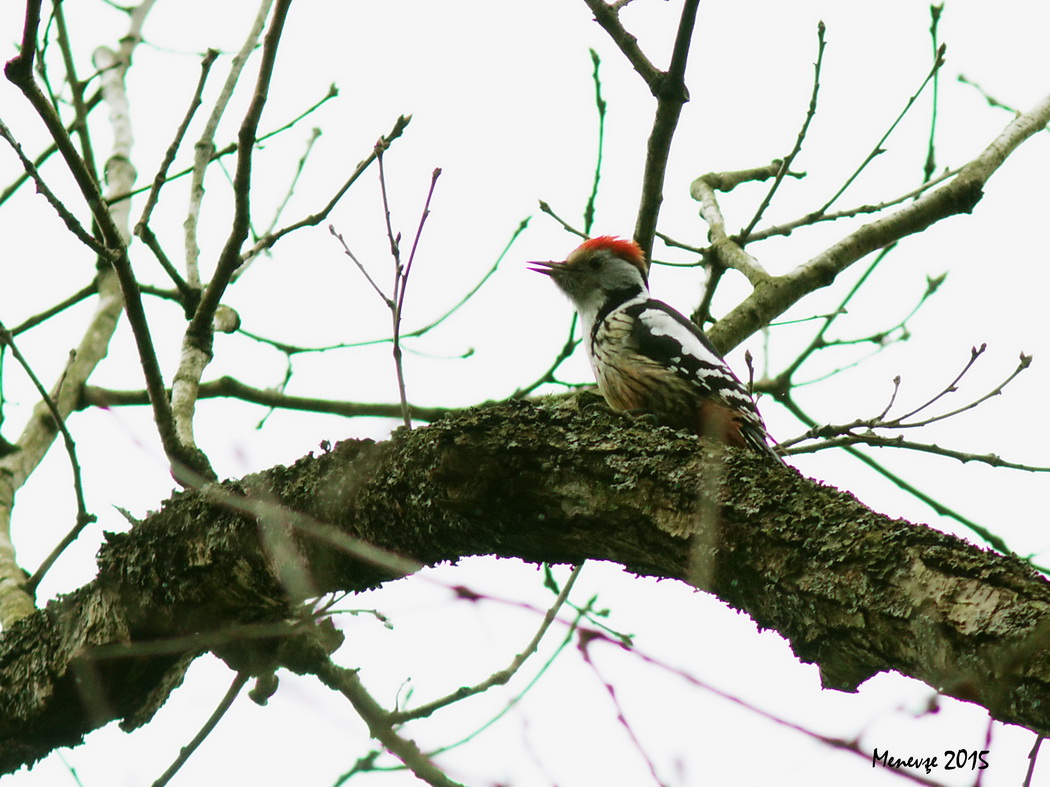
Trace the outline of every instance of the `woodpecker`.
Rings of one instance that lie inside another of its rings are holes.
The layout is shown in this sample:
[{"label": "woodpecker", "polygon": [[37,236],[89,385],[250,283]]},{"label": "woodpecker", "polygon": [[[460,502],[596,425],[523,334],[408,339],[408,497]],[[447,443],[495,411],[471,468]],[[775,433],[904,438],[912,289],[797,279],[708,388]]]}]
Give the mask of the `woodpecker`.
[{"label": "woodpecker", "polygon": [[613,410],[650,413],[658,422],[733,446],[752,448],[783,462],[768,443],[768,433],[752,397],[697,325],[668,305],[650,297],[647,278],[648,264],[638,243],[613,236],[601,236],[587,240],[562,261],[530,261],[531,270],[548,275],[574,305],[581,321],[585,350],[601,393]]}]

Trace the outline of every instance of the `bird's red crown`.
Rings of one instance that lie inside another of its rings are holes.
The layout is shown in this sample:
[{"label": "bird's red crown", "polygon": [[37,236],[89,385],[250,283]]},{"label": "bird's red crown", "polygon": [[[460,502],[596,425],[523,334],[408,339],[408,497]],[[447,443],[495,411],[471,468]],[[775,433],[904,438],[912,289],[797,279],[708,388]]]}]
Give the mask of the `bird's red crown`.
[{"label": "bird's red crown", "polygon": [[635,241],[609,235],[604,235],[589,239],[579,246],[578,251],[588,251],[607,250],[638,267],[645,276],[648,270],[643,250]]}]

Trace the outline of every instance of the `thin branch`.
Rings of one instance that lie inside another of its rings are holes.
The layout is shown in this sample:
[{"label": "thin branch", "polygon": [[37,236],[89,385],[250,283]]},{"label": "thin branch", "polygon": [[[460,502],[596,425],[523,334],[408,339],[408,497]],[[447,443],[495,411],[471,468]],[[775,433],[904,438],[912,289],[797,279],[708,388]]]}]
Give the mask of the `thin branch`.
[{"label": "thin branch", "polygon": [[600,182],[604,147],[605,124],[607,104],[602,95],[601,84],[601,79],[599,71],[601,62],[598,54],[593,48],[589,50],[593,66],[592,78],[594,83],[595,93],[595,104],[598,116],[598,130],[596,160],[591,192],[584,210],[584,232],[589,235],[593,227],[595,212],[595,206]]},{"label": "thin branch", "polygon": [[232,705],[249,679],[248,673],[240,672],[235,677],[226,693],[214,711],[191,741],[181,749],[177,758],[159,778],[153,782],[152,787],[163,787],[168,784],[195,751],[211,733]]},{"label": "thin branch", "polygon": [[703,329],[709,322],[714,322],[711,310],[715,293],[727,269],[716,260],[710,258],[706,266],[708,273],[705,280],[701,300],[691,316],[692,320]]},{"label": "thin branch", "polygon": [[[901,422],[916,415],[936,402],[943,397],[958,390],[957,385],[972,368],[976,362],[987,349],[987,344],[983,343],[980,347],[972,347],[970,356],[963,368],[952,381],[941,391],[926,402],[896,419]],[[1029,365],[1031,358],[1021,355],[1021,363],[1004,385],[1014,378],[1017,374]],[[964,408],[969,409],[977,403]]]},{"label": "thin branch", "polygon": [[56,25],[57,37],[66,73],[66,80],[69,85],[75,114],[74,128],[81,145],[81,154],[89,171],[94,175],[97,181],[99,171],[95,161],[89,126],[87,120],[88,111],[84,99],[84,91],[85,83],[78,78],[64,15],[63,5],[60,1],[53,6],[53,15]]},{"label": "thin branch", "polygon": [[88,512],[84,497],[81,470],[77,456],[75,442],[65,423],[62,413],[48,391],[36,375],[16,344],[13,336],[0,321],[0,342],[8,347],[30,380],[53,417],[55,426],[63,438],[64,445],[71,465],[74,491],[77,509],[76,522],[74,529],[59,545],[25,584],[26,591],[33,595],[41,578],[61,552],[72,542],[87,525],[97,521],[97,517]]},{"label": "thin branch", "polygon": [[[677,676],[689,684],[746,710],[750,713],[808,737],[834,749],[849,752],[864,759],[870,764],[872,760],[872,753],[868,750],[862,749],[859,740],[844,740],[823,735],[796,723],[783,718],[703,681],[689,673],[669,665],[635,648],[629,648],[630,653],[645,663]],[[932,781],[907,771],[886,766],[887,769],[902,777],[927,787],[945,787],[941,783]],[[589,641],[598,641],[625,649],[623,644],[604,636],[597,632],[590,632]]]},{"label": "thin branch", "polygon": [[827,285],[855,262],[873,251],[918,232],[950,216],[970,212],[983,195],[984,185],[1019,145],[1040,131],[1050,120],[1050,96],[1046,96],[1027,113],[1014,119],[979,155],[967,164],[952,180],[891,214],[864,225],[793,270],[759,287],[707,332],[712,343],[724,354],[753,333],[770,322],[807,294]]},{"label": "thin branch", "polygon": [[314,673],[326,686],[343,694],[350,702],[368,726],[370,734],[407,766],[417,778],[435,787],[463,787],[450,779],[424,755],[415,742],[398,735],[391,720],[391,714],[379,705],[365,688],[356,671],[338,666],[328,659],[315,666]]},{"label": "thin branch", "polygon": [[563,227],[562,228],[580,238],[585,239],[589,237],[583,230],[575,228],[557,214],[554,211],[548,203],[543,200],[539,200],[538,204],[540,211],[550,216]]},{"label": "thin branch", "polygon": [[[184,240],[186,263],[186,278],[191,288],[199,290],[202,286],[199,265],[200,248],[197,242],[197,226],[204,196],[203,182],[208,164],[214,159],[215,147],[214,136],[219,123],[230,101],[248,58],[255,49],[274,0],[260,0],[260,5],[249,31],[240,49],[231,62],[230,70],[194,149],[195,153],[187,214],[184,224]],[[238,155],[245,155],[242,146],[237,144]]]},{"label": "thin branch", "polygon": [[896,198],[878,203],[861,205],[853,208],[827,213],[812,212],[798,219],[778,225],[773,225],[750,234],[750,242],[762,240],[772,237],[790,235],[799,228],[846,218],[877,213],[916,198],[942,182],[956,176],[962,170],[958,168],[949,170]]},{"label": "thin branch", "polygon": [[393,331],[392,352],[395,368],[395,373],[402,410],[402,419],[406,428],[411,429],[411,420],[408,414],[407,397],[403,375],[402,356],[399,333],[400,313],[398,306],[400,290],[404,282],[400,251],[400,233],[395,234],[392,228],[383,157],[383,143],[380,139],[375,146],[383,211],[389,247],[393,263],[394,278],[392,295],[385,300],[391,313]]},{"label": "thin branch", "polygon": [[[128,319],[138,351],[140,364],[150,396],[154,419],[166,455],[176,476],[182,475],[184,469],[192,475],[213,477],[214,473],[203,454],[180,441],[170,403],[164,392],[163,376],[152,338],[150,327],[142,302],[141,291],[128,255],[130,232],[126,228],[117,228],[116,209],[111,209],[100,201],[102,219],[95,218],[102,224],[107,245],[119,251],[112,263],[119,282]],[[95,51],[96,64],[107,73],[103,85],[103,100],[114,105],[126,105],[125,76],[130,60],[130,52],[115,53],[104,48]],[[108,164],[112,189],[126,191],[135,177],[128,150],[115,151]],[[131,138],[130,123],[125,106],[119,114],[126,127],[113,135],[125,147],[129,147]],[[119,215],[126,219],[131,205],[124,203]],[[112,177],[119,170],[121,177]]]},{"label": "thin branch", "polygon": [[956,459],[963,463],[978,462],[994,467],[1020,470],[1039,473],[1050,473],[1050,466],[1030,465],[1008,461],[993,453],[985,454],[977,454],[959,451],[932,444],[928,444],[905,440],[903,436],[890,437],[869,433],[855,433],[851,432],[842,436],[828,439],[814,444],[794,448],[786,451],[787,455],[810,453],[830,448],[861,444],[879,447],[889,447],[900,448],[943,456]]},{"label": "thin branch", "polygon": [[625,29],[619,19],[619,6],[607,4],[604,0],[584,0],[594,16],[595,20],[607,33],[649,87],[652,93],[656,95],[664,75],[645,55],[638,44],[637,38]]},{"label": "thin branch", "polygon": [[[252,100],[244,116],[238,134],[238,157],[233,191],[234,215],[230,231],[219,257],[211,280],[205,289],[184,332],[179,366],[173,379],[171,405],[176,435],[180,446],[197,460],[196,472],[208,479],[215,474],[206,458],[197,446],[193,431],[194,414],[200,380],[213,355],[213,323],[222,298],[240,261],[241,249],[248,235],[250,222],[250,197],[252,182],[252,160],[259,122],[268,97],[278,49],[291,0],[276,0],[269,28],[264,38],[262,55]],[[195,286],[196,264],[188,268],[189,285]],[[189,231],[186,239],[193,240]]]},{"label": "thin branch", "polygon": [[42,0],[27,0],[21,41],[18,54],[6,63],[4,69],[5,75],[9,81],[16,85],[22,85],[32,80],[32,75],[41,10]]},{"label": "thin branch", "polygon": [[514,399],[524,398],[542,385],[549,383],[554,383],[558,382],[554,376],[556,371],[574,352],[583,339],[575,339],[575,331],[578,320],[578,315],[574,313],[572,317],[568,334],[566,341],[549,368],[539,378],[529,385],[519,388],[507,398]]},{"label": "thin branch", "polygon": [[247,236],[250,217],[250,198],[253,150],[256,142],[258,126],[267,100],[278,48],[291,0],[276,0],[273,16],[264,40],[262,59],[252,101],[245,115],[238,133],[238,153],[234,187],[235,210],[232,228],[218,259],[215,272],[203,295],[194,317],[187,330],[187,334],[202,340],[210,339],[211,322],[231,277],[241,261],[241,248]]},{"label": "thin branch", "polygon": [[344,255],[350,258],[355,265],[365,278],[367,282],[380,297],[388,307],[393,307],[394,303],[392,299],[387,295],[371,276],[364,265],[350,249],[341,233],[337,232],[334,225],[329,225],[329,233],[339,241],[343,248]]},{"label": "thin branch", "polygon": [[[358,163],[352,173],[322,209],[276,231],[267,234],[258,239],[251,249],[241,255],[242,261],[247,261],[264,250],[270,248],[285,235],[305,227],[314,226],[325,220],[346,192],[365,171],[375,159],[374,149],[366,158]],[[401,135],[411,120],[411,115],[403,115],[398,117],[391,131],[385,136],[381,138],[386,148]]]},{"label": "thin branch", "polygon": [[[927,505],[938,515],[951,518],[971,531],[994,549],[1003,554],[1015,554],[1002,538],[985,527],[938,501],[916,487],[905,479],[889,470],[870,456],[852,446],[843,446],[842,450],[867,465],[901,489]],[[818,423],[801,410],[793,400],[788,398],[779,400],[782,405],[805,425],[811,428],[817,427]]]},{"label": "thin branch", "polygon": [[[182,144],[194,115],[201,104],[211,67],[218,55],[217,49],[208,49],[201,63],[201,72],[188,107],[182,121],[176,130],[174,138],[165,153],[160,165],[153,176],[153,182],[138,221],[134,228],[134,234],[142,238],[148,227],[150,217],[161,195],[161,191],[168,179],[168,170]],[[179,290],[189,289],[184,279],[175,272],[173,280]],[[168,270],[169,263],[164,268],[169,277],[173,272]]]},{"label": "thin branch", "polygon": [[[199,299],[199,291],[191,288],[168,257],[155,233],[149,226],[141,223],[134,228],[135,232],[143,242],[153,253],[161,267],[169,277],[175,286],[178,295],[176,299],[181,303],[188,319],[192,314]],[[139,289],[146,290],[141,284]]]},{"label": "thin branch", "polygon": [[[30,177],[29,172],[24,172],[0,192],[0,205],[4,204]],[[33,159],[33,164],[38,170],[58,149],[57,144],[52,143]],[[89,114],[101,101],[101,91],[95,91],[86,103],[86,109]],[[66,126],[67,134],[75,128],[78,121],[74,121]]]},{"label": "thin branch", "polygon": [[27,318],[10,330],[11,336],[17,336],[44,322],[65,310],[98,293],[98,283],[96,279],[80,290],[67,298],[42,312]]},{"label": "thin branch", "polygon": [[826,334],[831,325],[842,315],[847,313],[847,306],[894,247],[893,244],[881,250],[857,281],[850,289],[836,308],[823,318],[822,324],[809,343],[783,371],[771,385],[770,391],[776,395],[780,392],[787,392],[793,385],[792,378],[801,366],[818,350],[827,345]]},{"label": "thin branch", "polygon": [[[399,418],[401,414],[400,404],[376,403],[359,403],[289,395],[270,388],[264,389],[253,387],[231,377],[226,376],[200,384],[198,395],[199,399],[220,398],[232,398],[266,407],[351,417],[366,417]],[[93,407],[141,406],[149,404],[149,394],[144,390],[124,391],[91,386],[84,386],[78,408]],[[437,420],[457,411],[453,408],[410,406],[410,414],[416,420],[428,422]]]},{"label": "thin branch", "polygon": [[38,192],[42,194],[58,215],[68,230],[87,247],[104,259],[108,259],[111,255],[111,251],[87,232],[73,214],[45,183],[35,165],[25,155],[20,145],[8,127],[0,119],[0,134],[13,149],[21,162],[27,176],[32,179]]},{"label": "thin branch", "polygon": [[749,223],[738,235],[737,242],[742,246],[746,244],[752,232],[780,186],[784,178],[790,171],[791,164],[800,152],[812,120],[815,115],[820,85],[821,71],[826,44],[824,36],[825,32],[825,25],[821,20],[817,26],[818,40],[818,48],[817,59],[814,65],[814,80],[809,105],[801,128],[798,134],[793,149],[783,161],[772,185]]},{"label": "thin branch", "polygon": [[553,653],[548,657],[525,686],[507,701],[499,711],[478,728],[451,743],[442,746],[432,751],[431,756],[441,754],[464,745],[472,740],[495,724],[521,702],[524,697],[539,681],[570,644],[578,629],[580,621],[584,619],[593,620],[592,611],[592,606],[595,600],[593,597],[583,608],[577,608],[577,614],[573,621],[566,623],[568,629],[565,637],[554,649]]},{"label": "thin branch", "polygon": [[1004,110],[1016,116],[1022,114],[1018,108],[1002,102],[993,96],[977,83],[971,80],[961,73],[957,78],[960,83],[965,84],[975,89],[987,103],[990,107]]},{"label": "thin branch", "polygon": [[[322,133],[320,128],[314,127],[311,131],[304,151],[298,162],[284,197],[275,211],[268,228],[264,235],[272,237],[277,228],[277,223],[293,196],[297,185],[304,171],[307,161],[311,154],[317,141]],[[242,255],[243,260],[233,275],[232,281],[237,281],[247,270],[259,254],[253,251],[246,255]],[[257,245],[261,237],[254,234],[253,241]],[[260,253],[266,249],[260,248]]]},{"label": "thin branch", "polygon": [[1032,748],[1028,756],[1029,762],[1024,782],[1021,787],[1031,787],[1033,776],[1041,745],[1045,739],[1045,736],[1037,734]]},{"label": "thin branch", "polygon": [[[1018,375],[1029,367],[1033,357],[1026,355],[1022,352],[1019,358],[1019,364],[1011,374],[993,390],[964,406],[940,415],[929,418],[922,421],[899,425],[903,427],[915,427],[924,426],[930,423],[948,418],[974,408],[991,398],[1000,395],[1008,384],[1012,382]],[[986,345],[982,345],[980,350],[972,349],[975,356],[983,352]],[[969,368],[970,363],[956,379],[956,383]],[[902,421],[917,411],[897,419]],[[955,392],[954,390],[943,392],[945,393]]]},{"label": "thin branch", "polygon": [[[931,179],[936,168],[936,157],[935,144],[939,99],[939,68],[933,79],[930,127],[927,149],[927,155],[924,167],[923,180],[925,182]],[[930,4],[931,24],[930,31],[933,56],[936,62],[940,48],[938,32],[940,17],[943,10],[943,4]]]},{"label": "thin branch", "polygon": [[[401,334],[402,339],[420,337],[442,324],[474,297],[477,293],[496,272],[515,243],[527,227],[531,217],[527,217],[522,220],[493,264],[471,289],[457,302],[432,321],[420,327]],[[243,329],[239,329],[240,333],[254,340],[267,344],[289,355],[298,353],[325,352],[341,349],[348,349],[387,343],[392,341],[392,337],[387,337],[315,347],[307,347],[290,344],[258,335]],[[338,233],[334,233],[337,239],[342,238]],[[329,225],[330,232],[334,232],[333,226]],[[380,291],[381,298],[387,297]],[[343,241],[344,251],[347,245]]]},{"label": "thin branch", "polygon": [[698,8],[699,0],[685,0],[668,71],[662,75],[658,88],[653,91],[658,101],[654,121],[648,142],[642,193],[634,236],[647,258],[651,257],[654,238],[663,196],[663,190],[671,144],[684,104],[690,99],[685,82],[685,70]]},{"label": "thin branch", "polygon": [[591,657],[588,645],[594,639],[606,640],[605,636],[599,632],[587,629],[579,629],[578,634],[578,649],[584,662],[590,667],[597,680],[601,684],[608,696],[616,714],[616,720],[625,731],[635,750],[646,765],[654,783],[662,787],[668,786],[659,776],[655,764],[627,719],[625,710],[617,695],[615,687],[601,672]]},{"label": "thin branch", "polygon": [[471,300],[487,281],[494,275],[514,244],[527,227],[531,217],[526,217],[519,224],[491,267],[471,289],[455,304],[434,320],[420,328],[402,334],[402,338],[422,336],[445,321]]},{"label": "thin branch", "polygon": [[442,172],[441,168],[435,168],[432,173],[431,182],[407,262],[403,271],[398,274],[396,305],[392,311],[393,331],[393,349],[397,371],[398,387],[404,423],[407,428],[412,428],[411,419],[403,372],[400,338],[400,329],[405,295],[410,274],[426,220],[430,214],[430,207],[437,181]]},{"label": "thin branch", "polygon": [[[826,438],[819,443],[795,449],[794,453],[812,452],[823,448],[862,443],[873,445],[906,448],[956,458],[963,462],[978,461],[994,466],[1037,472],[1050,472],[1050,467],[1046,467],[1009,462],[994,454],[975,454],[905,440],[902,435],[887,437],[875,434],[875,429],[889,429],[893,430],[923,427],[973,409],[994,396],[998,396],[1018,375],[1029,367],[1032,357],[1021,354],[1019,364],[1008,377],[991,391],[964,405],[948,412],[913,421],[908,420],[946,396],[957,391],[959,383],[986,349],[982,346],[971,350],[971,357],[961,372],[941,391],[922,404],[898,417],[886,418],[889,406],[876,418],[856,420],[850,424],[814,426],[805,434],[782,442],[780,447],[787,448],[809,438]],[[896,397],[897,377],[891,406]],[[866,429],[864,433],[856,433],[857,429]]]},{"label": "thin branch", "polygon": [[553,603],[546,613],[534,636],[524,649],[514,657],[507,667],[492,674],[486,679],[471,687],[462,687],[446,696],[411,710],[395,711],[389,714],[390,724],[398,724],[411,720],[428,717],[438,710],[466,698],[486,691],[495,686],[505,685],[521,668],[524,664],[538,649],[539,645],[564,604],[582,569],[582,564],[575,567]]},{"label": "thin branch", "polygon": [[[295,118],[282,126],[258,137],[256,142],[260,143],[291,128],[295,124],[314,111],[330,99],[338,95],[338,92],[333,84],[325,96]],[[106,198],[106,202],[111,205],[127,200],[140,194],[148,192],[152,186],[141,186]],[[237,143],[231,143],[220,149],[213,151],[207,160],[209,164],[237,152],[238,148]],[[178,171],[165,179],[165,184],[194,173],[195,167],[191,166]]]},{"label": "thin branch", "polygon": [[676,34],[669,66],[666,72],[658,70],[641,50],[635,37],[624,28],[619,19],[619,7],[600,0],[584,0],[593,13],[598,24],[606,31],[648,86],[653,96],[657,98],[657,107],[648,142],[642,192],[634,236],[648,259],[651,255],[660,208],[663,198],[663,188],[671,142],[684,104],[690,99],[685,83],[685,72],[699,0],[685,0]]},{"label": "thin branch", "polygon": [[883,146],[900,122],[909,111],[926,87],[935,77],[944,64],[946,47],[942,44],[935,53],[935,60],[933,65],[917,91],[908,100],[900,113],[864,160],[836,193],[820,208],[816,212],[823,215],[830,207],[849,187],[863,171],[872,160],[885,151]]}]

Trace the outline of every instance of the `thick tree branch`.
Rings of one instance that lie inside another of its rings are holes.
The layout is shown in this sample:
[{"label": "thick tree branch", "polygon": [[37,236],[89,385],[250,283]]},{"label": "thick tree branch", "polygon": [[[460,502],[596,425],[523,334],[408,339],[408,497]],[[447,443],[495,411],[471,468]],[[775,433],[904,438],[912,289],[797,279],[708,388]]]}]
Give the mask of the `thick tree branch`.
[{"label": "thick tree branch", "polygon": [[[517,402],[472,410],[413,431],[401,430],[388,442],[346,441],[328,453],[204,490],[180,493],[126,534],[112,535],[99,554],[99,578],[9,628],[0,643],[0,722],[0,772],[8,772],[117,718],[128,728],[147,722],[196,655],[211,649],[239,671],[267,672],[281,661],[272,651],[283,637],[303,631],[295,621],[302,597],[340,590],[362,591],[422,566],[477,553],[556,563],[600,559],[618,562],[634,573],[679,579],[707,590],[786,637],[799,658],[819,664],[826,686],[850,691],[877,672],[891,669],[927,682],[943,693],[982,704],[996,719],[1050,732],[1050,659],[1043,657],[1050,632],[1050,583],[1015,558],[986,552],[950,535],[876,514],[850,496],[744,452],[723,453],[695,438],[590,407],[581,413],[570,400],[552,408]],[[305,585],[286,582],[290,560],[309,578]],[[275,551],[274,533],[283,533],[287,543]]]}]

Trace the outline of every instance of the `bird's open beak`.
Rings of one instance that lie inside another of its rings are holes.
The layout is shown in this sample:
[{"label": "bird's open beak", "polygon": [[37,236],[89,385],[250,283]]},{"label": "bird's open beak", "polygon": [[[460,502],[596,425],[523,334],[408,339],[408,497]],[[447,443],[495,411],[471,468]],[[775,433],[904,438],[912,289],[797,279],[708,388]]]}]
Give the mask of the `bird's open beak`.
[{"label": "bird's open beak", "polygon": [[529,266],[529,270],[549,276],[563,264],[562,262],[554,261],[529,261],[525,264]]}]

